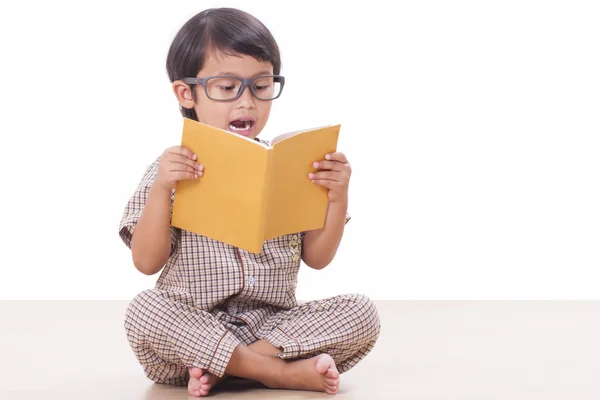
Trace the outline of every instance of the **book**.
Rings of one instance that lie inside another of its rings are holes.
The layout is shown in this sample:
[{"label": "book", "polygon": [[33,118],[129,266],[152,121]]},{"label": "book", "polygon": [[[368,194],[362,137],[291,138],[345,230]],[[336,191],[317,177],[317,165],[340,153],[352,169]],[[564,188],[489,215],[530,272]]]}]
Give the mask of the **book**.
[{"label": "book", "polygon": [[285,133],[275,137],[267,144],[244,136],[184,118],[181,145],[189,149],[197,155],[197,161],[204,166],[203,175],[196,179],[178,181],[175,189],[171,225],[255,253],[260,253],[265,241],[287,234],[323,228],[325,221],[328,202],[328,190],[310,181],[307,174],[316,171],[312,162],[324,160],[326,154],[336,151],[341,124],[331,125]]}]

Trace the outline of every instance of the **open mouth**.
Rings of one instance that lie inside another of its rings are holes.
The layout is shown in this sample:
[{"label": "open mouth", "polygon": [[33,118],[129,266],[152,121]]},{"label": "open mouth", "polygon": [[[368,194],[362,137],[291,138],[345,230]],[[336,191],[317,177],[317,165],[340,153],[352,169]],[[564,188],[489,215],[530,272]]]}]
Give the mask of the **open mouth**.
[{"label": "open mouth", "polygon": [[233,132],[244,134],[246,134],[250,132],[254,124],[254,121],[250,119],[236,119],[238,120],[231,121],[229,127],[229,129]]}]

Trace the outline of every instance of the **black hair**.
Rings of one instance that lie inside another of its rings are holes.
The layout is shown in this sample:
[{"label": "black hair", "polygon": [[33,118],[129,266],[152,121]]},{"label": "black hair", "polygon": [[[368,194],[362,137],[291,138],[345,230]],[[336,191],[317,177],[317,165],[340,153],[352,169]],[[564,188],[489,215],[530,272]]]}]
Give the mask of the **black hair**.
[{"label": "black hair", "polygon": [[[279,48],[272,34],[262,22],[255,17],[241,10],[232,8],[210,8],[195,15],[184,24],[175,37],[169,49],[166,62],[168,76],[171,82],[186,77],[196,77],[198,73],[203,67],[208,51],[218,51],[230,55],[248,55],[262,62],[270,62],[273,66],[273,72],[276,76],[280,73],[281,63]],[[195,110],[180,106],[181,113],[184,117],[197,120]],[[195,92],[192,87],[192,93],[195,101]]]}]

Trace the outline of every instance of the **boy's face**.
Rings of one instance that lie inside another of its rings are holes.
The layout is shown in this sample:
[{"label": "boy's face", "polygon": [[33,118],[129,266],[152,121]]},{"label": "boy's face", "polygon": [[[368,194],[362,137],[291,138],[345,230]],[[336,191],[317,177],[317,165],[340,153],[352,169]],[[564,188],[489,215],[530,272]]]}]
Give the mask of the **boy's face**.
[{"label": "boy's face", "polygon": [[[202,85],[194,85],[196,100],[194,104],[189,86],[176,80],[173,84],[173,89],[181,105],[187,108],[194,108],[199,121],[206,124],[254,139],[262,130],[266,124],[270,114],[272,101],[260,100],[253,96],[249,87],[246,87],[240,97],[231,101],[215,101],[208,97]],[[198,73],[197,78],[204,78],[212,76],[230,75],[234,77],[245,78],[273,74],[273,68],[271,62],[260,62],[250,56],[245,55],[233,56],[221,53],[209,52],[202,70]],[[212,97],[236,94],[240,81],[225,80],[212,80],[208,85]]]}]

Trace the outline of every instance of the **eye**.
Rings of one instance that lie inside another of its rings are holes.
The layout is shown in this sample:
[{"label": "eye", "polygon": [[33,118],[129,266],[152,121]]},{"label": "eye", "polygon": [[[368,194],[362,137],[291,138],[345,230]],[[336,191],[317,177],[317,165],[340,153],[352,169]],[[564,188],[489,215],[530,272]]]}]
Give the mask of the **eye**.
[{"label": "eye", "polygon": [[264,91],[271,88],[273,84],[273,79],[271,78],[263,78],[256,80],[254,83],[254,89],[257,91]]},{"label": "eye", "polygon": [[219,90],[217,91],[230,92],[236,90],[240,84],[237,80],[233,79],[223,78],[212,78],[208,83],[208,87],[210,91]]}]

